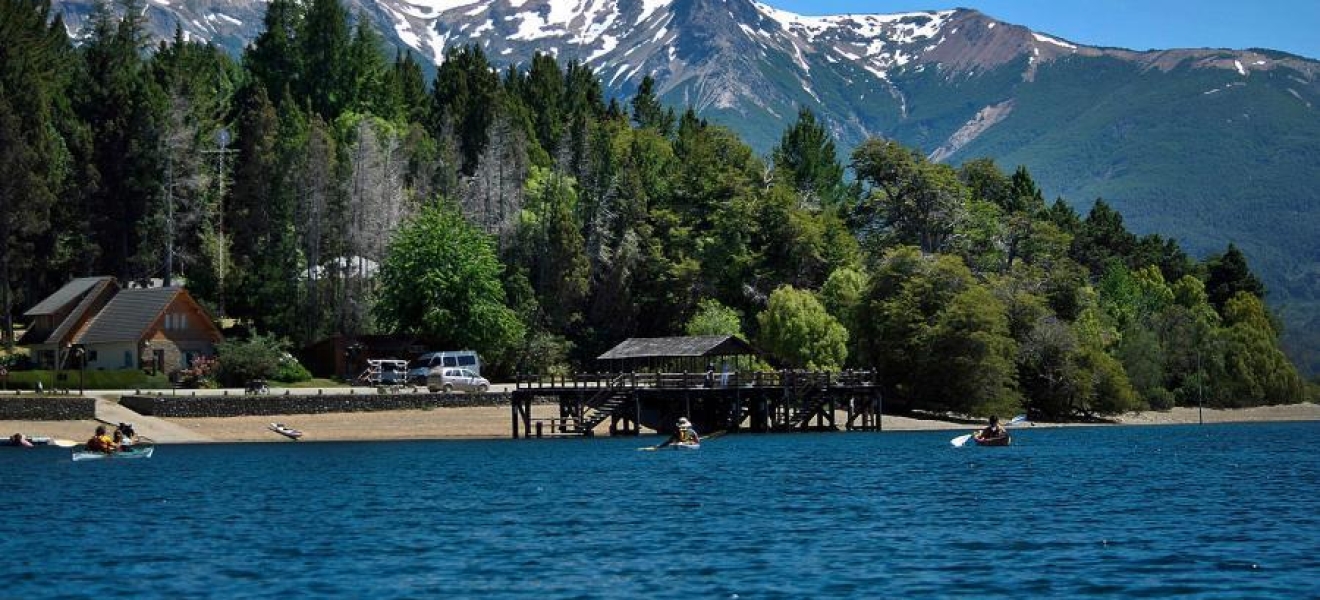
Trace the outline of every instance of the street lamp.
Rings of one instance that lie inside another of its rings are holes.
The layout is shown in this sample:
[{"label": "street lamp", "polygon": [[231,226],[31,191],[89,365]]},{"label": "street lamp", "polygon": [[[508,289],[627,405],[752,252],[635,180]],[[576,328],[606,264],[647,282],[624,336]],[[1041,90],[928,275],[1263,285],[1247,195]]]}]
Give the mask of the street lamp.
[{"label": "street lamp", "polygon": [[80,396],[84,395],[85,389],[85,385],[86,350],[84,344],[79,344],[72,347],[73,351],[78,358],[80,371],[79,384],[79,394]]}]

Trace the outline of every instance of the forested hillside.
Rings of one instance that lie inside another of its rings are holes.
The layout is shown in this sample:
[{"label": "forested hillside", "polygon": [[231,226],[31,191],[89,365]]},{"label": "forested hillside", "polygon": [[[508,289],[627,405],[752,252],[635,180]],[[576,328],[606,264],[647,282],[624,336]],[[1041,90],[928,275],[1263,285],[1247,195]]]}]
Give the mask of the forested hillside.
[{"label": "forested hillside", "polygon": [[730,130],[660,104],[650,78],[627,103],[606,99],[597,73],[542,54],[524,68],[495,69],[479,47],[451,48],[430,85],[411,55],[385,56],[369,23],[353,24],[337,0],[271,1],[262,33],[237,62],[219,48],[182,39],[150,47],[132,1],[118,14],[102,7],[77,48],[43,1],[2,0],[0,63],[0,301],[11,318],[73,276],[108,274],[127,280],[181,277],[210,309],[301,345],[334,333],[414,332],[480,351],[499,371],[551,371],[593,366],[590,359],[627,336],[740,332],[768,352],[775,366],[818,369],[878,368],[891,406],[979,414],[1028,410],[1037,418],[1071,418],[1180,403],[1234,406],[1300,401],[1305,385],[1279,348],[1280,325],[1261,300],[1265,290],[1235,247],[1198,263],[1166,237],[1132,235],[1117,212],[1100,201],[1082,216],[1062,201],[1047,203],[1026,167],[1007,174],[990,160],[972,160],[955,169],[892,141],[870,139],[842,154],[810,110],[802,110],[765,160]]}]

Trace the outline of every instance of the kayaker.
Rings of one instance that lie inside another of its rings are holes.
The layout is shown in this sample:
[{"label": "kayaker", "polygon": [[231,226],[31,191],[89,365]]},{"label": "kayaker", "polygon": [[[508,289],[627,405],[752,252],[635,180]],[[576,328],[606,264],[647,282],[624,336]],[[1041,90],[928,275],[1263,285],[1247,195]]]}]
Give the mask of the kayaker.
[{"label": "kayaker", "polygon": [[690,421],[685,417],[681,417],[676,424],[676,431],[667,443],[696,444],[700,442],[698,434]]},{"label": "kayaker", "polygon": [[989,425],[975,434],[975,438],[978,443],[983,443],[992,442],[1008,438],[1008,433],[999,423],[999,419],[995,414],[989,417]]},{"label": "kayaker", "polygon": [[12,446],[19,447],[32,447],[33,445],[22,432],[13,434],[9,441]]},{"label": "kayaker", "polygon": [[116,429],[113,435],[113,447],[120,451],[128,450],[133,443],[133,441],[127,437],[121,429]]},{"label": "kayaker", "polygon": [[87,441],[87,450],[94,452],[113,453],[119,448],[115,442],[107,433],[105,426],[101,425],[96,428],[94,436]]}]

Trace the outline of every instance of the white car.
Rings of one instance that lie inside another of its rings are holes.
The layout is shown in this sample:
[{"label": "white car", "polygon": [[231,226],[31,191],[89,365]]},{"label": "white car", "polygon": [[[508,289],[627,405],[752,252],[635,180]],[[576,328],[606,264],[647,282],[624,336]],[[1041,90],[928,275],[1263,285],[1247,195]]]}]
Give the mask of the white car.
[{"label": "white car", "polygon": [[489,389],[490,385],[489,381],[469,369],[463,368],[451,368],[441,367],[432,369],[427,376],[426,384],[429,391],[447,393],[457,391],[484,393]]}]

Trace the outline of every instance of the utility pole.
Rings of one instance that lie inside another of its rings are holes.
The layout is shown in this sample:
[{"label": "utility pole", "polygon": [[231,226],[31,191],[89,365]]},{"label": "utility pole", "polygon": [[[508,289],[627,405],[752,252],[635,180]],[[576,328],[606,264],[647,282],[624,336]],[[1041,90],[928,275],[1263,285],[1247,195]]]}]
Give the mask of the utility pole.
[{"label": "utility pole", "polygon": [[237,152],[226,148],[232,139],[227,128],[223,127],[216,132],[215,139],[218,148],[214,150],[201,150],[202,154],[215,154],[217,158],[216,174],[218,179],[217,212],[218,217],[216,221],[217,233],[219,243],[218,260],[217,304],[219,311],[219,317],[224,317],[225,311],[224,291],[226,274],[226,257],[228,250],[228,245],[225,238],[224,227],[225,159],[227,154]]},{"label": "utility pole", "polygon": [[1204,425],[1203,414],[1203,384],[1204,374],[1201,361],[1201,351],[1198,346],[1197,353],[1197,369],[1198,375],[1197,379],[1198,385],[1198,424]]},{"label": "utility pole", "polygon": [[163,286],[169,288],[172,284],[172,274],[174,261],[175,231],[173,185],[173,154],[166,152],[166,162],[166,215],[166,254]]}]

